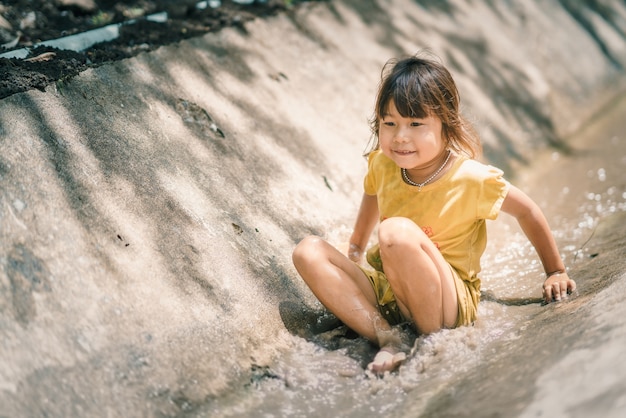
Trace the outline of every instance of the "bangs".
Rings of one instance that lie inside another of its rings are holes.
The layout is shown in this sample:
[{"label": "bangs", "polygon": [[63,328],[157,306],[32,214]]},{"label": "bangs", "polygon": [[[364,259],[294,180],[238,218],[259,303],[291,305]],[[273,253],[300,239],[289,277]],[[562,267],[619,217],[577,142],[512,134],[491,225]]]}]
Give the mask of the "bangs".
[{"label": "bangs", "polygon": [[407,74],[396,74],[391,76],[381,92],[378,111],[380,117],[388,113],[390,102],[393,101],[397,110],[402,117],[411,118],[425,118],[433,113],[432,98],[426,97],[426,93],[417,79]]}]

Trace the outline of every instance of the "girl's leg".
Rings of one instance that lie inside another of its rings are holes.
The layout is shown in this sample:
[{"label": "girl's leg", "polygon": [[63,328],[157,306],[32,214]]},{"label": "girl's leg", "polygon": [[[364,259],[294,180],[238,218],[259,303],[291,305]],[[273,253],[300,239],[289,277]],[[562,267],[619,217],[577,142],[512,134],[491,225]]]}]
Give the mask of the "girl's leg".
[{"label": "girl's leg", "polygon": [[402,313],[413,320],[418,331],[425,334],[434,332],[444,328],[451,328],[455,325],[458,314],[458,304],[453,275],[448,264],[438,249],[418,225],[406,218],[388,218],[379,225],[379,241],[381,257],[386,275]]},{"label": "girl's leg", "polygon": [[304,239],[298,244],[293,253],[293,262],[298,272],[321,303],[342,321],[347,326],[362,336],[379,345],[379,333],[391,330],[389,324],[379,313],[375,293],[367,277],[354,263],[330,244],[318,237],[311,236]]}]

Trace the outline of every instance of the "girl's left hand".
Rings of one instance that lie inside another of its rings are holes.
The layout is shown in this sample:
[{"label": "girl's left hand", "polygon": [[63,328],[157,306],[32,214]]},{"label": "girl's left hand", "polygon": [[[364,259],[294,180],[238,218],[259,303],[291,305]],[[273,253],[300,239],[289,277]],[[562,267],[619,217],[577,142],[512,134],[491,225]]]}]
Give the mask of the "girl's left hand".
[{"label": "girl's left hand", "polygon": [[567,273],[561,273],[555,274],[546,279],[543,285],[543,296],[546,303],[549,303],[555,301],[560,301],[567,298],[569,294],[573,293],[576,289],[576,283],[568,277]]}]

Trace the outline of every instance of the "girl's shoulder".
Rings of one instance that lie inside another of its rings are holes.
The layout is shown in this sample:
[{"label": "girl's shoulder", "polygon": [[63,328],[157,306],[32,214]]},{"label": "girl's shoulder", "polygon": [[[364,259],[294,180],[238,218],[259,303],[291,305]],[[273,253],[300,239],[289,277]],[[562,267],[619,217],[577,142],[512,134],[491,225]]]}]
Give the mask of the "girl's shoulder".
[{"label": "girl's shoulder", "polygon": [[381,157],[382,155],[384,158],[384,155],[381,150],[380,148],[373,150],[366,154],[365,155],[370,163],[374,160]]},{"label": "girl's shoulder", "polygon": [[460,175],[480,178],[497,176],[501,178],[504,174],[502,170],[497,167],[463,156],[457,156],[453,169]]},{"label": "girl's shoulder", "polygon": [[388,168],[392,167],[396,164],[383,153],[380,149],[375,149],[377,150],[372,151],[367,155],[368,163],[369,168],[372,169],[373,167],[384,168]]},{"label": "girl's shoulder", "polygon": [[455,167],[450,179],[452,184],[462,188],[468,194],[472,190],[480,194],[492,192],[499,196],[501,192],[506,194],[506,190],[510,187],[510,183],[506,179],[502,170],[494,166],[475,160],[467,158],[462,158]]}]

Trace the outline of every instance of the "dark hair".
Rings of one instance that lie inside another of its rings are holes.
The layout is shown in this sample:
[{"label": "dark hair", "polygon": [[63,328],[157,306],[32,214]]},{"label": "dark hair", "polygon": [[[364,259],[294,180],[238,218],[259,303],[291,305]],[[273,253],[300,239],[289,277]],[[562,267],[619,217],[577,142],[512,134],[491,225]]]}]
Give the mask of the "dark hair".
[{"label": "dark hair", "polygon": [[443,64],[433,59],[422,58],[417,55],[401,59],[390,59],[382,69],[380,83],[375,104],[374,115],[370,120],[370,127],[375,141],[369,152],[379,148],[378,135],[380,122],[387,110],[392,99],[401,117],[423,118],[431,115],[439,118],[442,123],[442,136],[447,142],[447,146],[455,151],[465,154],[471,158],[475,158],[481,155],[480,139],[470,123],[465,120],[459,111],[460,97],[455,83],[450,73]]}]

